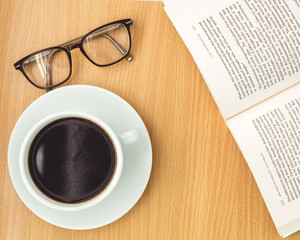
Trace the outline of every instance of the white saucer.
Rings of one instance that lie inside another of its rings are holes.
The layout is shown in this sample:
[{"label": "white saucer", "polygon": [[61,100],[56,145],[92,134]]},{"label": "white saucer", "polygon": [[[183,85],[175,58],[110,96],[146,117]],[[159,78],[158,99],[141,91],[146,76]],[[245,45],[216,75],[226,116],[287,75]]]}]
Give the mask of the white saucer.
[{"label": "white saucer", "polygon": [[[118,96],[106,90],[96,87],[81,85],[64,87],[52,91],[40,97],[27,108],[21,116],[16,124],[11,136],[8,153],[8,163],[10,175],[14,186],[21,199],[30,210],[45,221],[57,226],[70,229],[90,229],[100,227],[108,224],[120,218],[134,206],[143,193],[146,187],[150,176],[152,164],[152,152],[150,139],[146,128],[143,122],[137,113],[128,103]],[[140,129],[142,133],[142,139],[124,149],[124,166],[122,174],[116,187],[112,193],[105,199],[97,205],[85,210],[74,212],[67,212],[55,210],[44,205],[37,201],[28,191],[22,181],[19,169],[19,155],[21,144],[30,128],[37,122],[48,115],[65,110],[82,110],[87,111],[99,117],[108,124],[118,134],[134,128]]]}]

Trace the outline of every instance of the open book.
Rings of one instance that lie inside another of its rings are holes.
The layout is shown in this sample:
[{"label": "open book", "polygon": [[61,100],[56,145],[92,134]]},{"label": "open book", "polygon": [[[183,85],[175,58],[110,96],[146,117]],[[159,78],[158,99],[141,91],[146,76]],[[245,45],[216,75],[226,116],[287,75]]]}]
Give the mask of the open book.
[{"label": "open book", "polygon": [[278,231],[281,236],[286,236],[300,229],[300,81],[300,0],[294,0],[227,0],[167,0],[165,4],[165,10],[191,53],[205,80],[226,122],[242,152],[253,174]]}]

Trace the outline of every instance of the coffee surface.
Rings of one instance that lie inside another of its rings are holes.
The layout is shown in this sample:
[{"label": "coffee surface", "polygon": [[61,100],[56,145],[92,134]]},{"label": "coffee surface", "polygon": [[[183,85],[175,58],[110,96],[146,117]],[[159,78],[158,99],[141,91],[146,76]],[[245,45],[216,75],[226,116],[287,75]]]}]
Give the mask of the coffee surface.
[{"label": "coffee surface", "polygon": [[116,158],[113,144],[105,131],[95,124],[87,120],[79,118],[66,118],[52,122],[41,130],[32,142],[29,153],[29,168],[32,179],[40,190],[49,197],[55,200],[66,203],[75,203],[84,201],[89,199],[96,195],[106,187],[113,175],[116,163]]}]

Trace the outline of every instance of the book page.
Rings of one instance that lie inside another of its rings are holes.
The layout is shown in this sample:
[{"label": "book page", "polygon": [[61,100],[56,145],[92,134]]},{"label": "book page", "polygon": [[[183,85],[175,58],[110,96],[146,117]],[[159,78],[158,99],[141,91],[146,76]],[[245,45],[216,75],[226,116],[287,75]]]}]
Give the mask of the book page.
[{"label": "book page", "polygon": [[226,122],[234,137],[252,172],[279,233],[284,236],[300,229],[300,223],[293,229],[289,229],[289,233],[281,231],[281,227],[300,218],[299,210],[300,208],[300,84],[297,84],[248,110],[230,119]]},{"label": "book page", "polygon": [[300,5],[298,0],[238,0],[232,1],[212,0],[208,1],[200,0],[174,0],[165,6],[165,10],[191,53],[207,84],[224,118],[227,119],[281,91],[300,82]]}]

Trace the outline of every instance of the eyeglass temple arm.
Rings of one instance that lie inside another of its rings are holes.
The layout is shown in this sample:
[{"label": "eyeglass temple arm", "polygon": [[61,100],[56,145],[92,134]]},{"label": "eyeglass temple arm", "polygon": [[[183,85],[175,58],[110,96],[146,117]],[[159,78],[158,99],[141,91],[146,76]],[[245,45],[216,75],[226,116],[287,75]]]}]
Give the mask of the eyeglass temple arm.
[{"label": "eyeglass temple arm", "polygon": [[[104,37],[105,37],[112,42],[119,51],[124,55],[126,54],[126,52],[122,47],[122,46],[117,43],[112,37],[106,34],[101,35]],[[126,61],[131,61],[133,57],[129,54],[126,58],[128,60]]]},{"label": "eyeglass temple arm", "polygon": [[[52,67],[51,63],[51,59],[53,55],[54,54],[56,54],[54,53],[60,50],[55,49],[53,50],[52,50],[50,54],[48,60],[47,58],[46,67],[46,85],[47,87],[52,85],[51,72],[51,67]],[[46,91],[47,92],[51,91],[53,89],[51,88],[47,88]]]}]

